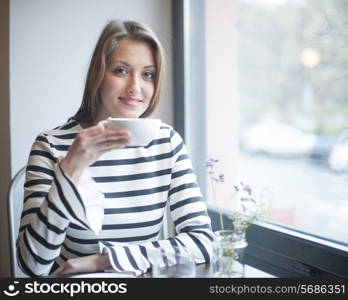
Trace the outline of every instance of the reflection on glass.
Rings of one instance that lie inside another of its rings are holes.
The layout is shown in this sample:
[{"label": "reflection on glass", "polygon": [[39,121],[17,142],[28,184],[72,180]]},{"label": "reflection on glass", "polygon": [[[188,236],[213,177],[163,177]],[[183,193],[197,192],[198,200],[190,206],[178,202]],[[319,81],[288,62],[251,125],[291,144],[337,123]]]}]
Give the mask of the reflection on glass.
[{"label": "reflection on glass", "polygon": [[240,154],[241,174],[255,190],[268,186],[274,191],[269,219],[320,236],[343,242],[348,243],[347,227],[348,195],[348,139],[344,131],[347,127],[348,71],[348,1],[332,0],[272,1],[240,0],[238,8],[238,20],[236,24],[238,31],[238,89],[240,109]]}]

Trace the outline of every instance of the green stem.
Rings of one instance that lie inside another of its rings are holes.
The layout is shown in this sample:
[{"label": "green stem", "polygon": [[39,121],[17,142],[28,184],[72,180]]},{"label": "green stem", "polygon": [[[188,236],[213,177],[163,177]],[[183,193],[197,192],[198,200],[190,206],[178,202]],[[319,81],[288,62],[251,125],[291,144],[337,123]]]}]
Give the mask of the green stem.
[{"label": "green stem", "polygon": [[224,230],[224,226],[222,214],[221,208],[222,207],[218,206],[216,199],[215,185],[213,179],[210,180],[211,183],[213,195],[213,197],[216,207],[218,207],[219,211],[220,222],[221,230]]}]

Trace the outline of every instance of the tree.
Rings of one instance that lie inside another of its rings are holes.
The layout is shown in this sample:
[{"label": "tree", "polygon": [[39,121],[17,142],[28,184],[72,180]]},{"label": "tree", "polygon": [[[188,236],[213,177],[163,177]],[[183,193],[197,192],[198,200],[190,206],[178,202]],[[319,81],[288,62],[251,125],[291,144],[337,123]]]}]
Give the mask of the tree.
[{"label": "tree", "polygon": [[307,0],[300,1],[288,0],[278,1],[278,5],[273,1],[240,1],[240,11],[238,27],[239,31],[239,93],[244,123],[254,123],[271,116],[298,126],[307,131],[318,133],[339,133],[346,124],[348,95],[348,1],[342,0]]}]

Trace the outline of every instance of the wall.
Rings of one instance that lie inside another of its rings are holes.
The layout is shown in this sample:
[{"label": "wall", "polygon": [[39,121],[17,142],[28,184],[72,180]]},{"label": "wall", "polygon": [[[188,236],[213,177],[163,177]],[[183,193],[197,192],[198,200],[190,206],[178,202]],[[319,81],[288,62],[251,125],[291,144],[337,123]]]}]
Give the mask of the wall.
[{"label": "wall", "polygon": [[[53,128],[65,122],[77,109],[80,105],[88,63],[98,37],[105,24],[112,19],[131,19],[146,23],[157,33],[163,42],[169,58],[171,58],[172,37],[171,0],[59,0],[11,0],[10,5],[10,104],[11,172],[12,176],[26,163],[31,145],[38,133],[44,130]],[[172,92],[171,76],[166,87],[166,94],[158,110],[154,115],[173,125]],[[8,275],[7,257],[7,247],[1,242],[1,265],[6,267],[0,269],[0,276]],[[7,216],[3,213],[0,223],[0,228],[6,228]],[[1,231],[0,241],[8,241],[7,232]],[[5,68],[8,55],[4,54]],[[1,97],[6,99],[6,92],[2,92]],[[167,74],[171,74],[170,66]],[[9,154],[6,161],[9,162]],[[10,170],[8,165],[5,169]],[[2,194],[2,204],[4,198]]]},{"label": "wall", "polygon": [[[37,134],[43,130],[53,128],[63,123],[76,111],[80,104],[82,96],[85,77],[90,57],[98,37],[105,24],[112,19],[134,19],[148,24],[160,37],[164,42],[170,58],[171,52],[171,0],[164,0],[76,0],[72,1],[66,0],[12,0],[11,5],[11,38],[10,42],[11,50],[11,112],[12,168],[14,172],[25,164],[30,147]],[[166,96],[166,101],[161,106],[158,114],[167,122],[172,123],[171,98]]]},{"label": "wall", "polygon": [[[216,189],[215,201],[210,203],[231,209],[234,202],[234,191],[231,187],[236,183],[239,165],[237,160],[238,146],[238,134],[239,112],[237,89],[237,49],[238,37],[236,27],[238,12],[238,1],[224,0],[206,0],[206,70],[206,86],[207,104],[206,108],[207,132],[207,149],[208,157],[212,157],[220,160],[218,166],[218,171],[225,175],[225,182]],[[213,201],[213,196],[209,188],[209,201]]]}]

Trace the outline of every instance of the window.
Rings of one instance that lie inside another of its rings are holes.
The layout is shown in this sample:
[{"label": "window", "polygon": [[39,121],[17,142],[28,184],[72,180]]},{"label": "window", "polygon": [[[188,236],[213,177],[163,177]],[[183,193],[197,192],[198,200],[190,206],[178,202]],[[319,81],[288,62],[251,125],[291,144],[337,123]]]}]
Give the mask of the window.
[{"label": "window", "polygon": [[348,219],[345,214],[348,210],[347,167],[348,153],[342,153],[348,145],[347,138],[342,135],[347,124],[348,73],[344,65],[348,63],[348,44],[344,41],[348,40],[348,2],[338,0],[322,1],[270,1],[240,0],[238,15],[238,87],[241,119],[240,124],[240,135],[241,149],[239,158],[243,167],[241,171],[252,185],[258,187],[267,186],[274,192],[269,219],[323,237],[348,243]]},{"label": "window", "polygon": [[[176,95],[176,119],[193,156],[194,167],[207,198],[214,226],[218,225],[216,207],[224,208],[226,224],[229,210],[233,209],[233,182],[241,176],[252,186],[256,197],[266,197],[270,202],[269,216],[263,221],[252,226],[248,233],[248,263],[279,276],[348,276],[348,237],[346,233],[348,204],[347,197],[348,143],[345,133],[347,115],[346,102],[348,94],[346,65],[348,61],[348,7],[346,1],[336,0],[204,0],[173,1],[174,11],[174,26],[176,30],[176,77],[181,80],[182,86],[176,85],[176,91],[183,91],[181,104]],[[213,200],[205,178],[204,161],[210,155],[220,160],[220,171],[225,174],[226,182],[219,187],[218,196]]]}]

